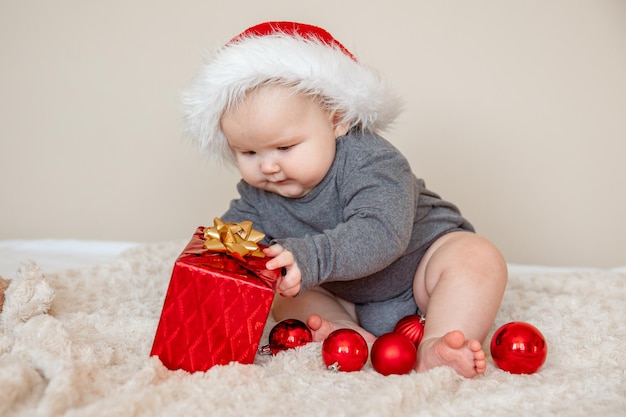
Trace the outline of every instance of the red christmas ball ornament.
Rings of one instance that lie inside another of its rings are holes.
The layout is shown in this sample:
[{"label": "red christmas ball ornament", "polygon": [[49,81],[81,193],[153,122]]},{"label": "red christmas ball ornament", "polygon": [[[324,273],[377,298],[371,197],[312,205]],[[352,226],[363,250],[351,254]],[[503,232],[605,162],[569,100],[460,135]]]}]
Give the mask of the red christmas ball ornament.
[{"label": "red christmas ball ornament", "polygon": [[394,332],[389,332],[378,337],[372,346],[371,353],[371,362],[374,369],[383,375],[398,374],[400,375],[409,373],[414,369],[417,361],[417,351],[414,342],[406,336],[402,334]]},{"label": "red christmas ball ornament", "polygon": [[367,362],[369,350],[364,337],[354,330],[350,329],[338,329],[330,334],[322,343],[322,357],[324,362],[329,369],[346,372],[359,371]]},{"label": "red christmas ball ornament", "polygon": [[523,322],[510,322],[500,327],[494,334],[491,340],[490,349],[492,357],[496,365],[503,370],[515,374],[531,374],[537,371],[545,362],[547,355],[547,345],[544,337],[538,329],[530,324]]},{"label": "red christmas ball ornament", "polygon": [[312,334],[309,328],[302,321],[295,319],[286,319],[275,325],[270,332],[269,337],[269,348],[274,355],[281,351],[282,351],[304,345],[312,341]]},{"label": "red christmas ball ornament", "polygon": [[424,327],[425,319],[421,316],[417,314],[413,314],[404,317],[397,323],[393,331],[393,332],[403,334],[413,342],[416,348],[418,347],[422,339],[424,332]]}]

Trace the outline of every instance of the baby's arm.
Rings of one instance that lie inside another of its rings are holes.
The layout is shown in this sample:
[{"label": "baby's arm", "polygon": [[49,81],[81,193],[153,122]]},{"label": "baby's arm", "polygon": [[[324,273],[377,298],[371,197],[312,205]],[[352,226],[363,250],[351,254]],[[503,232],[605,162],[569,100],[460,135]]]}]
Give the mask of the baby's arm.
[{"label": "baby's arm", "polygon": [[[416,210],[415,205],[417,188],[415,179],[406,160],[397,152],[384,149],[358,158],[349,159],[341,168],[341,173],[327,189],[332,191],[321,193],[309,206],[310,213],[306,220],[316,229],[295,237],[274,236],[274,241],[282,246],[293,255],[301,272],[301,292],[324,283],[355,280],[372,275],[390,265],[404,253],[410,243]],[[330,217],[327,222],[322,219],[326,214]]]},{"label": "baby's arm", "polygon": [[277,283],[276,291],[280,293],[282,296],[289,297],[295,296],[300,292],[301,284],[301,272],[296,263],[293,254],[282,246],[278,244],[275,244],[263,250],[267,256],[274,258],[267,262],[267,268],[271,270],[282,268],[284,268],[285,273]]}]

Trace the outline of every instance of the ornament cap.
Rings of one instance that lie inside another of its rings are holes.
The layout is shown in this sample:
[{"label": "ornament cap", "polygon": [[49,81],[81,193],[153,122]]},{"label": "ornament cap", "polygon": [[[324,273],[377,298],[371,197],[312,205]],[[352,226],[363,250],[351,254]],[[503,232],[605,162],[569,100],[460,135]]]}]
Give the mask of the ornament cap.
[{"label": "ornament cap", "polygon": [[330,365],[328,365],[327,369],[333,372],[337,372],[340,371],[340,367],[341,368],[338,362],[336,361]]}]

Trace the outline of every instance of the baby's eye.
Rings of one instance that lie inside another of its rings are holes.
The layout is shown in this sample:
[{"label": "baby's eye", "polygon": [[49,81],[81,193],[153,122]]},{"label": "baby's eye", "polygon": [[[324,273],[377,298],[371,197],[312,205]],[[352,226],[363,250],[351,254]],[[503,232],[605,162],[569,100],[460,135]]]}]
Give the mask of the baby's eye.
[{"label": "baby's eye", "polygon": [[244,151],[240,152],[242,155],[247,156],[252,156],[256,154],[256,152],[254,151]]},{"label": "baby's eye", "polygon": [[283,151],[289,150],[289,149],[293,147],[293,145],[288,145],[290,146],[281,146],[277,148],[278,150]]}]

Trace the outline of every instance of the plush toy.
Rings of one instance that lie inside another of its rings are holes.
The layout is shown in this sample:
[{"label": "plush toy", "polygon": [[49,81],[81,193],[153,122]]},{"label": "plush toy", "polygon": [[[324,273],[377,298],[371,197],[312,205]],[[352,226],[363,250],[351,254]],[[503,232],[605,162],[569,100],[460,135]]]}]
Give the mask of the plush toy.
[{"label": "plush toy", "polygon": [[9,286],[11,282],[11,280],[4,279],[1,275],[0,278],[0,312],[2,312],[4,304],[5,298],[5,293]]},{"label": "plush toy", "polygon": [[55,294],[54,290],[46,280],[43,272],[35,262],[31,260],[23,261],[19,268],[14,279],[7,279],[0,276],[0,311],[2,315],[2,322],[6,328],[13,328],[27,322],[33,317],[44,314],[48,314]]}]

